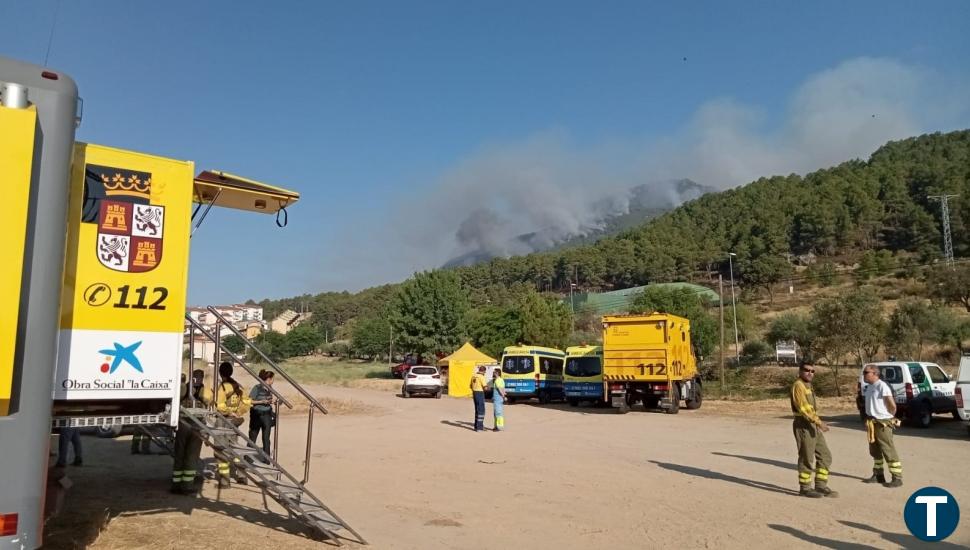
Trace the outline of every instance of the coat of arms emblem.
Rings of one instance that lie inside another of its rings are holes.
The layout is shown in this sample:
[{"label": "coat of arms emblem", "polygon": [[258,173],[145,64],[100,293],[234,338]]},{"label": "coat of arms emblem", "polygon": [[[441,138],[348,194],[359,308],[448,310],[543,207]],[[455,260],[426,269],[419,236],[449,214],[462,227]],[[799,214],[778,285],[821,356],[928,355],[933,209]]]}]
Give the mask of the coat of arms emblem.
[{"label": "coat of arms emblem", "polygon": [[97,166],[88,166],[89,177],[97,171],[106,196],[99,201],[98,229],[96,244],[96,253],[101,264],[112,270],[137,273],[150,271],[159,265],[162,257],[164,220],[164,206],[147,204],[150,195],[151,174]]}]

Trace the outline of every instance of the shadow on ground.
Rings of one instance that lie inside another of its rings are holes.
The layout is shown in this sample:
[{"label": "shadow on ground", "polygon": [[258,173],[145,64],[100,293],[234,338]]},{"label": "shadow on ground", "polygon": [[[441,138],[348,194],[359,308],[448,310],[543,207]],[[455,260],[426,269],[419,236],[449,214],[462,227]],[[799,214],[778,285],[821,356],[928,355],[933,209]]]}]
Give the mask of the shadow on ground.
[{"label": "shadow on ground", "polygon": [[799,496],[797,491],[769,483],[747,479],[718,472],[712,470],[693,467],[680,464],[676,464],[654,461],[648,461],[662,468],[684,474],[703,478],[728,482],[756,489],[788,495],[795,496]]},{"label": "shadow on ground", "polygon": [[876,550],[886,547],[890,544],[903,548],[910,549],[930,548],[944,550],[966,549],[968,546],[942,541],[930,543],[922,541],[911,535],[907,534],[889,532],[867,525],[851,521],[839,520],[838,522],[848,527],[865,531],[879,535],[886,543],[876,546],[849,542],[826,538],[811,534],[787,525],[767,524],[769,528],[782,532],[819,547],[841,550]]},{"label": "shadow on ground", "polygon": [[839,523],[855,529],[866,531],[880,535],[883,540],[903,548],[911,549],[924,548],[929,549],[952,550],[968,548],[968,540],[962,540],[962,544],[958,544],[946,541],[928,542],[922,541],[910,534],[894,533],[882,530],[868,525],[850,521],[843,520],[839,520]]},{"label": "shadow on ground", "polygon": [[[712,452],[712,455],[736,458],[753,462],[779,467],[787,470],[796,471],[797,467],[795,463],[784,461],[760,457],[756,457],[719,452]],[[836,477],[846,478],[861,481],[866,478],[858,476],[840,473],[833,471],[829,475]]]},{"label": "shadow on ground", "polygon": [[442,420],[441,423],[446,425],[469,430],[474,431],[474,423],[464,421],[460,421]]},{"label": "shadow on ground", "polygon": [[[83,549],[92,545],[111,521],[119,517],[148,516],[175,512],[187,518],[197,511],[205,511],[236,519],[242,522],[332,545],[330,541],[321,538],[317,532],[288,517],[284,509],[270,498],[263,496],[262,507],[256,508],[227,501],[224,494],[210,481],[205,484],[200,495],[196,497],[168,493],[173,459],[167,454],[130,455],[130,439],[105,439],[85,436],[82,440],[84,463],[82,467],[67,467],[65,471],[73,485],[67,492],[60,513],[47,522],[44,535],[44,549]],[[144,532],[145,545],[161,547],[174,546],[202,547],[209,548],[218,546],[218,536],[204,544],[194,533],[154,526],[156,532],[165,532],[165,537]],[[258,487],[233,484],[230,492],[246,491],[256,495],[262,494]],[[211,460],[205,460],[206,468],[211,466]],[[180,520],[174,518],[175,528]]]}]

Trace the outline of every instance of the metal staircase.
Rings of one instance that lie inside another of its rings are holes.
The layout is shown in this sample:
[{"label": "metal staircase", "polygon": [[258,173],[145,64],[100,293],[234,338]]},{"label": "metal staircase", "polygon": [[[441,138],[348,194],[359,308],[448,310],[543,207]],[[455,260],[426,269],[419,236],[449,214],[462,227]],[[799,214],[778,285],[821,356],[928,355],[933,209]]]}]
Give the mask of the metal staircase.
[{"label": "metal staircase", "polygon": [[190,374],[194,369],[194,346],[197,332],[215,344],[213,363],[213,396],[217,395],[219,357],[224,354],[274,395],[277,418],[282,405],[292,409],[293,404],[271,386],[264,384],[246,361],[227,348],[221,341],[222,326],[226,327],[243,341],[252,354],[293,386],[309,403],[303,480],[298,480],[275,460],[278,455],[279,422],[274,428],[272,456],[268,455],[225,417],[217,412],[204,407],[202,403],[193,403],[188,407],[180,407],[180,418],[198,430],[205,444],[211,448],[218,459],[232,464],[267,495],[284,507],[291,517],[323,535],[327,540],[340,546],[344,540],[366,545],[364,538],[341,519],[305,486],[309,479],[314,414],[315,410],[327,414],[327,410],[318,400],[253,344],[213,307],[207,307],[208,312],[217,320],[214,333],[187,314],[186,319],[189,325],[189,354]]},{"label": "metal staircase", "polygon": [[[260,449],[246,435],[219,413],[208,409],[180,407],[180,417],[199,431],[205,444],[212,448],[217,459],[231,463],[267,495],[284,507],[291,517],[316,530],[326,538],[338,545],[342,545],[341,539],[363,544],[368,544],[361,536],[275,460]],[[344,531],[354,538],[343,535],[339,531]]]}]

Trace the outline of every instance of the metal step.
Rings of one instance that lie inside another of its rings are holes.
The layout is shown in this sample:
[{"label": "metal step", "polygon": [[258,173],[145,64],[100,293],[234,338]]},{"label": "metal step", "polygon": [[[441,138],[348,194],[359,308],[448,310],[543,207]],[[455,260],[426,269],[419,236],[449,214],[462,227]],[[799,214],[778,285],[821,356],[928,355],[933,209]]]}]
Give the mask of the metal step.
[{"label": "metal step", "polygon": [[[318,532],[338,545],[342,545],[341,538],[363,544],[368,544],[361,536],[332,512],[299,481],[277,463],[268,457],[244,434],[219,414],[210,410],[182,408],[180,412],[186,422],[198,429],[205,443],[209,446],[223,459],[234,463],[238,471],[286,509],[292,517]],[[208,425],[206,419],[215,417],[218,427]],[[346,531],[351,537],[337,535],[338,531]],[[267,458],[271,463],[262,462]]]}]

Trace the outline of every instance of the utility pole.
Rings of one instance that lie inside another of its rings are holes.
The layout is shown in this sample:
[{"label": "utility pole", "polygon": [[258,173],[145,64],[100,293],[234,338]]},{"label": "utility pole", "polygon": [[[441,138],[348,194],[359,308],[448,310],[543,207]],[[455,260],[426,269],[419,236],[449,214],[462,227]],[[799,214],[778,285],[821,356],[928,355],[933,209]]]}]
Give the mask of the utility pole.
[{"label": "utility pole", "polygon": [[725,389],[724,368],[724,345],[725,341],[724,326],[724,311],[723,288],[723,278],[722,274],[718,273],[719,294],[720,334],[719,359],[719,372],[720,388],[722,392],[722,396]]},{"label": "utility pole", "polygon": [[953,254],[949,215],[948,200],[959,196],[955,194],[941,194],[943,195],[928,196],[928,200],[939,201],[941,205],[941,215],[943,227],[944,249],[944,254],[946,265],[952,269],[954,261]]},{"label": "utility pole", "polygon": [[735,285],[733,271],[733,258],[737,255],[732,252],[728,252],[730,274],[731,280],[732,303],[734,322],[734,327],[736,358],[737,362],[735,367],[740,368],[741,365],[740,360],[740,350],[738,330],[737,319],[737,314],[735,292]]},{"label": "utility pole", "polygon": [[576,287],[576,283],[570,282],[570,302],[572,317],[572,331],[575,332],[575,309],[573,295],[574,288]]}]

